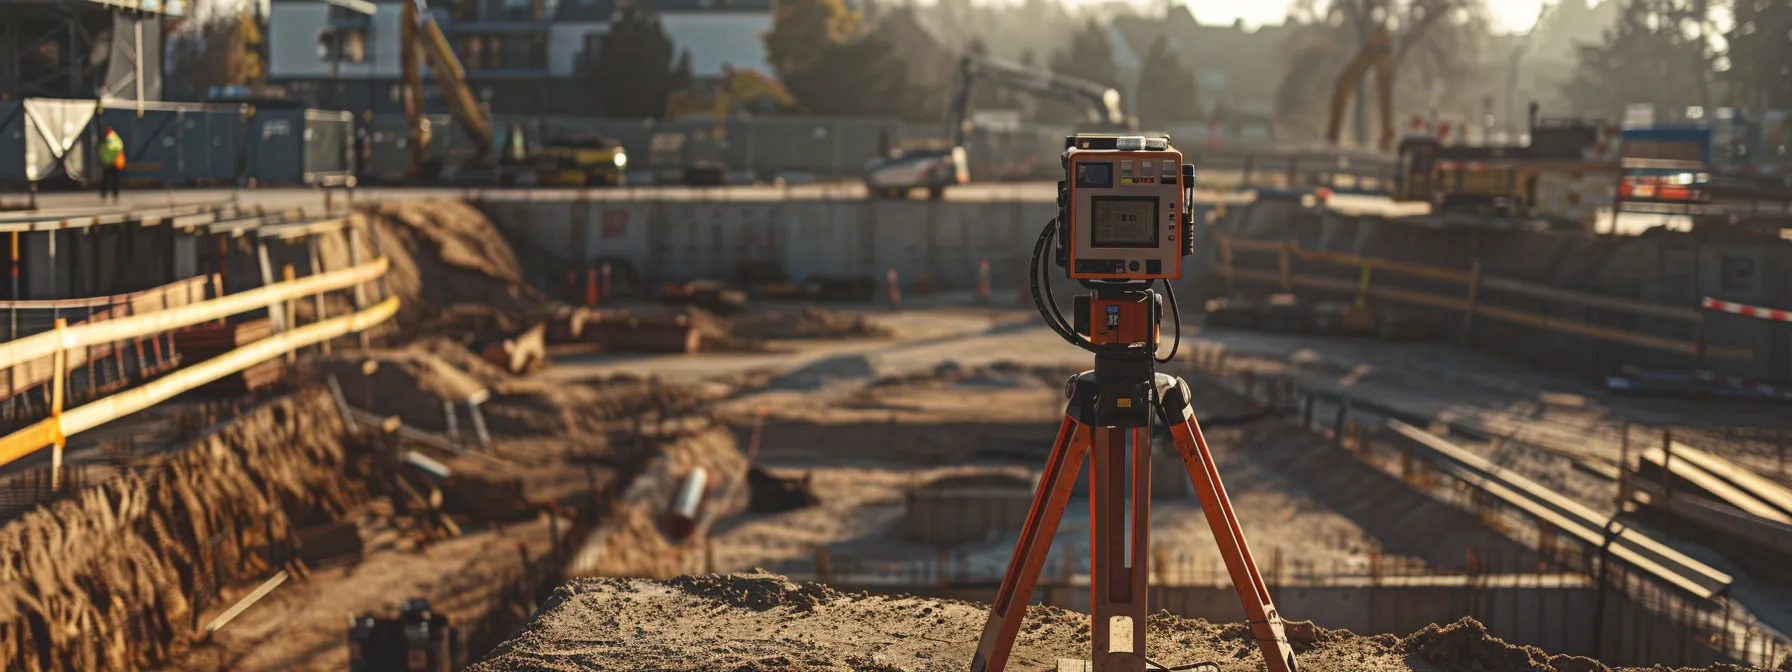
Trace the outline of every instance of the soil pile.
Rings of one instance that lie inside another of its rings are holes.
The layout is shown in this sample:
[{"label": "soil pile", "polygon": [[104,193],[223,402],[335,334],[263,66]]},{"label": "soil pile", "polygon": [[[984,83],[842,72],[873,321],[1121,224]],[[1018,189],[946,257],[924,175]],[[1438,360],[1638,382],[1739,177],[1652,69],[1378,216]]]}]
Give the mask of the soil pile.
[{"label": "soil pile", "polygon": [[357,213],[354,222],[360,230],[376,227],[380,251],[391,259],[392,266],[386,279],[391,292],[402,300],[398,324],[405,335],[414,335],[425,320],[442,318],[444,309],[460,304],[473,304],[504,318],[520,320],[522,316],[548,313],[551,303],[545,296],[525,283],[517,258],[507,241],[483,213],[459,201],[431,200],[398,202],[368,207]]},{"label": "soil pile", "polygon": [[746,457],[738,451],[733,434],[724,427],[710,426],[666,439],[659,456],[631,485],[612,514],[611,523],[593,534],[585,553],[567,570],[570,574],[666,578],[702,570],[696,544],[673,544],[664,533],[663,520],[677,489],[692,470],[700,466],[709,474],[709,486],[699,516],[724,516],[745,508],[746,488],[735,485],[747,469]]},{"label": "soil pile", "polygon": [[215,608],[214,584],[263,579],[279,568],[267,566],[262,550],[273,540],[286,538],[299,527],[337,520],[367,496],[355,474],[361,470],[344,438],[344,428],[329,393],[315,390],[266,403],[188,449],[171,453],[144,471],[127,473],[86,490],[82,495],[30,513],[0,530],[0,670],[53,670],[144,669],[177,653],[196,638],[194,610]]},{"label": "soil pile", "polygon": [[801,311],[763,313],[739,316],[732,320],[732,334],[737,337],[756,339],[819,339],[882,338],[891,336],[891,330],[860,315],[849,315],[807,305]]},{"label": "soil pile", "polygon": [[[581,579],[562,584],[519,634],[470,670],[477,672],[532,672],[625,669],[819,672],[881,670],[962,670],[971,659],[988,612],[986,605],[921,597],[852,595],[758,571],[748,574],[683,577],[665,582],[631,579]],[[1445,627],[1432,627],[1405,639],[1388,635],[1366,637],[1339,630],[1290,626],[1302,669],[1338,672],[1430,672],[1434,670],[1477,670],[1485,672],[1578,672],[1608,669],[1594,662],[1569,656],[1546,656],[1535,649],[1511,646],[1488,635],[1478,623],[1468,619]],[[1184,619],[1161,612],[1150,617],[1150,657],[1171,668],[1208,660],[1227,672],[1262,669],[1258,651],[1246,626]],[[1089,644],[1088,615],[1037,605],[1029,609],[1009,662],[1009,669],[1051,669],[1058,658],[1086,658]],[[1709,672],[1735,669],[1718,665]]]}]

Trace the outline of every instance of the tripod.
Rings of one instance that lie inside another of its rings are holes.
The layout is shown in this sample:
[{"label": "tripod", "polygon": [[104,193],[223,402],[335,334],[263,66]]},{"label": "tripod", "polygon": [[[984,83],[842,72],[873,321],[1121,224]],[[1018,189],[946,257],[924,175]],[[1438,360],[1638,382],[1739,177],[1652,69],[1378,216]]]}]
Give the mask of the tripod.
[{"label": "tripod", "polygon": [[[1074,376],[1066,387],[1067,407],[1025,524],[985,626],[971,668],[972,672],[1001,672],[1005,666],[1047,553],[1085,459],[1092,463],[1089,493],[1092,534],[1090,581],[1092,592],[1091,662],[1094,672],[1142,672],[1147,669],[1146,643],[1152,414],[1156,414],[1168,427],[1195,488],[1269,672],[1298,672],[1279,616],[1254,561],[1192,409],[1189,386],[1182,378],[1155,372],[1159,296],[1151,289],[1101,289],[1076,300],[1076,331],[1097,347],[1093,370]],[[1131,508],[1130,538],[1127,534],[1128,504]],[[1033,292],[1043,315],[1048,310]]]}]

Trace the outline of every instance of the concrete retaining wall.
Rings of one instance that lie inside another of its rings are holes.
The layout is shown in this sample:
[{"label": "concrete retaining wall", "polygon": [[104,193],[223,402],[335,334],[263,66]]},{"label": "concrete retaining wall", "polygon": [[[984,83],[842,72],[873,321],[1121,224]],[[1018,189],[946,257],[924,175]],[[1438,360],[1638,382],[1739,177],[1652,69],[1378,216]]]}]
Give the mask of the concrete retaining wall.
[{"label": "concrete retaining wall", "polygon": [[[1542,232],[1428,228],[1375,217],[1302,210],[1290,203],[1262,202],[1235,208],[1218,228],[1240,239],[1295,241],[1304,249],[1333,251],[1466,270],[1478,259],[1486,274],[1595,294],[1691,308],[1703,297],[1774,307],[1792,306],[1792,241],[1702,233],[1655,231],[1638,236],[1603,236],[1579,232]],[[1670,369],[1689,365],[1687,356],[1479,319],[1469,339],[1477,347],[1551,366],[1604,376],[1627,364]],[[1710,345],[1738,347],[1755,351],[1751,361],[1707,359],[1705,367],[1758,380],[1792,382],[1792,329],[1760,320],[1720,314],[1710,316],[1704,333]],[[1693,324],[1524,298],[1483,290],[1478,301],[1576,322],[1688,341],[1697,337]],[[1462,285],[1384,274],[1376,274],[1373,282],[1450,296],[1466,296]],[[1294,272],[1356,281],[1358,269],[1298,262]],[[1274,255],[1240,254],[1239,265],[1273,272],[1278,267]],[[1193,261],[1195,272],[1213,267],[1212,254]]]},{"label": "concrete retaining wall", "polygon": [[625,260],[652,283],[730,277],[737,262],[782,262],[793,278],[821,275],[878,277],[893,267],[905,283],[928,277],[941,289],[970,289],[976,287],[979,261],[990,261],[992,284],[999,288],[1024,288],[1030,253],[1041,228],[1057,214],[1050,201],[966,202],[811,200],[704,202],[687,200],[554,202],[490,201],[475,204],[503,229],[532,272],[531,282],[553,291],[562,286],[567,271],[587,268],[600,260]]}]

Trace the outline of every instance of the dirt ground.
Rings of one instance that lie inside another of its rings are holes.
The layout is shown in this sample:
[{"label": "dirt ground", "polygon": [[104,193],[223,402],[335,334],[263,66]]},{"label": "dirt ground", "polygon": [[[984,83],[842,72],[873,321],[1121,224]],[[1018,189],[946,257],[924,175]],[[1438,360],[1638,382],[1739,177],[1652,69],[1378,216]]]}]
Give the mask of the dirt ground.
[{"label": "dirt ground", "polygon": [[[786,391],[747,396],[725,405],[739,427],[750,426],[752,408],[768,410],[759,464],[785,476],[810,478],[819,505],[775,514],[742,514],[720,521],[710,539],[714,572],[735,572],[761,567],[788,574],[814,576],[816,548],[827,547],[835,575],[906,568],[930,577],[941,553],[936,546],[905,540],[900,530],[909,491],[944,476],[1003,473],[1037,476],[1063,407],[1063,382],[1073,369],[999,363],[971,368],[945,364],[933,370],[867,380],[854,389],[802,393]],[[1251,544],[1268,572],[1317,576],[1362,574],[1378,553],[1384,568],[1398,565],[1416,570],[1429,563],[1458,564],[1469,547],[1488,557],[1520,554],[1519,548],[1456,511],[1408,490],[1385,506],[1361,504],[1369,490],[1398,484],[1359,466],[1323,459],[1336,453],[1320,439],[1287,427],[1272,417],[1235,425],[1253,411],[1243,400],[1217,390],[1197,388],[1201,416],[1212,421],[1205,433]],[[1213,535],[1177,459],[1160,459],[1153,488],[1152,541],[1168,574],[1188,582],[1224,575]],[[1017,529],[949,550],[953,573],[999,579],[1019,534]],[[1087,500],[1077,497],[1066,510],[1047,566],[1076,572],[1087,571]]]},{"label": "dirt ground", "polygon": [[[474,672],[564,672],[623,669],[668,672],[880,672],[966,669],[987,616],[986,606],[949,600],[843,594],[819,584],[793,582],[772,573],[680,577],[669,581],[586,579],[564,584],[518,635],[470,670]],[[1315,672],[1591,672],[1611,669],[1589,659],[1549,655],[1534,648],[1510,646],[1488,635],[1478,623],[1468,619],[1403,637],[1360,637],[1345,631],[1316,629],[1312,639],[1295,643],[1300,669]],[[1151,617],[1146,655],[1171,668],[1209,660],[1225,672],[1263,669],[1257,650],[1244,625],[1179,619],[1161,612]],[[1089,639],[1087,615],[1047,607],[1030,608],[1008,665],[1011,670],[1049,670],[1059,658],[1086,658]],[[1716,666],[1709,672],[1741,672],[1742,667]]]}]

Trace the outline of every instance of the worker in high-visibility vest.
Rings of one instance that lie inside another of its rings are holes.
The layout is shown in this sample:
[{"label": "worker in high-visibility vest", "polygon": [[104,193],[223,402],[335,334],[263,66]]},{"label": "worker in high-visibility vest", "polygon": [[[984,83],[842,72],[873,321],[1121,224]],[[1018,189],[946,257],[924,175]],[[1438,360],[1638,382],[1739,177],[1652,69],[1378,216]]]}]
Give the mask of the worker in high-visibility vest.
[{"label": "worker in high-visibility vest", "polygon": [[108,197],[115,201],[119,198],[121,173],[126,163],[123,141],[114,129],[108,128],[101,144],[99,153],[103,171],[100,189],[102,200]]}]

